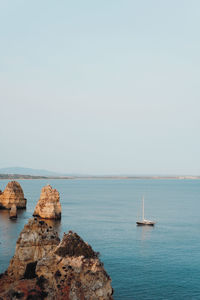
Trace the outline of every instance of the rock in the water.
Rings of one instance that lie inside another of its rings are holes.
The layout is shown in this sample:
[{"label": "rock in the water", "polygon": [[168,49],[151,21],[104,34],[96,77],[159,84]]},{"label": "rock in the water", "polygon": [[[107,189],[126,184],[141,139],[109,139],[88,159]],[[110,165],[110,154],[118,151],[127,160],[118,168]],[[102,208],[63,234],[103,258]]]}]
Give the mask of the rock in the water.
[{"label": "rock in the water", "polygon": [[33,215],[34,216],[38,216],[45,219],[61,219],[61,208],[59,192],[55,189],[53,189],[50,185],[46,185],[48,186],[43,187],[41,192],[40,199],[39,199],[34,212]]},{"label": "rock in the water", "polygon": [[[35,250],[37,254],[36,245],[45,248],[49,243],[49,239],[48,230],[52,229],[46,225],[46,223],[42,221],[31,220],[21,233],[17,243],[16,252],[7,271],[0,277],[0,299],[15,299],[19,298],[23,300],[28,299],[47,299],[52,300],[56,299],[77,300],[81,299],[102,300],[112,300],[113,290],[111,286],[111,280],[104,268],[98,257],[98,253],[94,252],[90,245],[84,242],[77,234],[70,231],[68,234],[64,234],[62,241],[58,244],[57,238],[53,238],[54,243],[51,250],[46,250],[39,255],[34,254]],[[20,262],[24,267],[20,269],[21,275],[23,272],[23,278],[19,278],[17,272],[20,267]],[[36,233],[34,236],[34,227]]]},{"label": "rock in the water", "polygon": [[17,208],[15,204],[13,204],[10,210],[10,217],[9,215],[10,219],[16,219],[17,217]]},{"label": "rock in the water", "polygon": [[58,245],[60,240],[57,233],[53,228],[48,226],[44,221],[41,221],[36,218],[29,220],[28,224],[25,225],[17,241],[16,246],[15,254],[11,260],[7,271],[9,276],[14,276],[15,279],[23,278],[27,267],[31,267],[30,263],[35,263],[40,259],[45,256]]},{"label": "rock in the water", "polygon": [[5,189],[1,194],[0,192],[0,208],[6,209],[10,209],[11,208],[13,204],[15,204],[17,208],[26,208],[26,203],[28,201],[24,198],[24,194],[22,189],[19,183],[15,181],[12,181],[8,183]]}]

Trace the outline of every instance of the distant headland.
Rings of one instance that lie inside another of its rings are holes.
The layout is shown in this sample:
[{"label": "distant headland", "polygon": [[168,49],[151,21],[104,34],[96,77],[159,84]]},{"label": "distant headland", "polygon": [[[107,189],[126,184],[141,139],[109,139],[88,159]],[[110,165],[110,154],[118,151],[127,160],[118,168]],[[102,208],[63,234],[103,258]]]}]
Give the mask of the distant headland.
[{"label": "distant headland", "polygon": [[200,179],[200,175],[135,175],[119,174],[114,175],[112,174],[108,175],[104,175],[82,174],[73,174],[67,173],[69,174],[64,174],[46,170],[40,169],[36,169],[20,167],[11,167],[7,168],[0,168],[0,180],[6,179],[11,180],[28,179],[26,180],[33,179],[86,179],[90,180],[95,179],[131,179],[135,180],[140,179],[191,179]]}]

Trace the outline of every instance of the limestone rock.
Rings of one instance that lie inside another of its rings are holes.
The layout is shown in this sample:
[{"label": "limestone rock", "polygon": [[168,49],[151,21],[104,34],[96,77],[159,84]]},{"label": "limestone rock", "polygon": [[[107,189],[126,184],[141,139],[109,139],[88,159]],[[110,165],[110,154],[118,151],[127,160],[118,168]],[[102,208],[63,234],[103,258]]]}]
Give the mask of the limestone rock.
[{"label": "limestone rock", "polygon": [[10,219],[16,219],[17,217],[17,209],[15,204],[13,204],[10,210],[10,217],[9,215]]},{"label": "limestone rock", "polygon": [[[21,233],[17,243],[15,255],[8,269],[4,274],[0,276],[0,299],[15,299],[19,298],[23,300],[28,299],[47,299],[51,300],[56,299],[77,300],[81,299],[96,300],[113,300],[112,294],[113,292],[111,285],[111,280],[104,268],[98,257],[98,253],[94,252],[90,245],[86,243],[75,233],[71,231],[63,237],[62,241],[58,244],[58,240],[56,236],[52,239],[54,243],[49,251],[46,249],[43,251],[37,251],[36,247],[40,244],[41,249],[49,245],[51,239],[47,230],[51,230],[45,222],[41,221],[31,220]],[[21,275],[23,272],[23,278],[19,278],[17,272],[20,267],[20,263],[24,266],[20,270]],[[38,233],[34,235],[34,231]]]},{"label": "limestone rock", "polygon": [[51,295],[49,295],[48,299],[69,299],[74,300],[76,299],[111,300],[113,291],[111,285],[111,280],[104,268],[98,257],[98,253],[93,251],[90,245],[84,242],[77,234],[71,231],[67,234],[65,234],[62,240],[55,250],[39,261],[36,267],[36,273],[39,278],[45,278],[46,281],[44,285],[46,287],[45,292],[48,292],[49,287],[51,286]]},{"label": "limestone rock", "polygon": [[13,276],[16,279],[22,278],[24,275],[28,264],[37,262],[38,260],[45,256],[58,245],[60,240],[58,236],[57,232],[55,232],[53,228],[48,226],[44,221],[40,221],[36,218],[29,220],[28,224],[25,225],[18,239],[16,244],[16,248],[14,256],[11,260],[7,271],[9,276]]},{"label": "limestone rock", "polygon": [[55,189],[53,189],[50,185],[46,185],[48,186],[43,187],[41,192],[40,199],[39,199],[34,212],[33,215],[34,216],[38,216],[45,219],[60,219],[61,217],[61,205],[59,199],[60,199],[59,192]]},{"label": "limestone rock", "polygon": [[15,181],[12,181],[8,183],[4,191],[0,193],[0,208],[6,209],[10,209],[11,208],[13,204],[15,204],[17,208],[26,208],[26,204],[27,200],[24,198],[24,194],[22,189],[19,183]]}]

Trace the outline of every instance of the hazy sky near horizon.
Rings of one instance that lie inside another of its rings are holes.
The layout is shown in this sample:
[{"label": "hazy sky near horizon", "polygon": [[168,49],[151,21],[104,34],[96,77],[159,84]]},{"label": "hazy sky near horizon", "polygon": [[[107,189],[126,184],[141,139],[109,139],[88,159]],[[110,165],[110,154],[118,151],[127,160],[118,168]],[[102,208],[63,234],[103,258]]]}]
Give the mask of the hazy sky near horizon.
[{"label": "hazy sky near horizon", "polygon": [[37,1],[14,0],[12,1],[0,1],[0,37],[1,41],[0,54],[0,102],[1,106],[0,123],[0,167],[20,166],[46,169],[68,173],[121,174],[200,174],[200,120],[199,116],[200,112],[200,1],[170,0],[166,1],[154,0],[136,1],[132,0],[72,1],[55,1],[49,0]]}]

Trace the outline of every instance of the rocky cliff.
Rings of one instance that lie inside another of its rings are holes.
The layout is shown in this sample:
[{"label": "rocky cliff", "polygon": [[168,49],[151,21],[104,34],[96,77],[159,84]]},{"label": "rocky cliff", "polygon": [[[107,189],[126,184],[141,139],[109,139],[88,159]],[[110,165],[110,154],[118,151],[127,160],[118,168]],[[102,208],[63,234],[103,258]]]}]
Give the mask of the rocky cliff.
[{"label": "rocky cliff", "polygon": [[63,239],[54,251],[39,261],[36,267],[36,272],[39,278],[44,278],[47,280],[45,284],[46,290],[47,293],[50,285],[52,292],[49,299],[92,299],[112,299],[112,293],[111,280],[104,268],[98,257],[98,253],[94,252],[90,245],[84,242],[77,234],[70,231],[68,234],[64,234]]},{"label": "rocky cliff", "polygon": [[111,280],[104,268],[98,257],[98,253],[94,252],[90,245],[86,243],[75,233],[70,230],[68,234],[64,234],[62,241],[59,244],[59,239],[57,233],[43,221],[40,221],[35,218],[30,220],[21,233],[18,240],[14,257],[11,261],[8,269],[4,274],[0,276],[0,299],[47,299],[51,300],[55,299],[78,300],[88,299],[93,300],[112,300],[112,293]]},{"label": "rocky cliff", "polygon": [[24,194],[22,189],[19,183],[15,181],[12,181],[8,183],[4,191],[0,193],[0,208],[3,209],[10,209],[14,203],[15,206],[16,205],[17,208],[26,208],[26,199],[24,198]]},{"label": "rocky cliff", "polygon": [[43,187],[41,192],[40,199],[39,199],[34,212],[33,215],[34,216],[38,216],[45,219],[60,219],[61,217],[61,208],[59,192],[55,189],[53,189],[50,185],[46,185],[48,186]]},{"label": "rocky cliff", "polygon": [[60,240],[58,235],[53,228],[48,226],[44,221],[41,221],[36,218],[29,220],[28,224],[25,225],[18,239],[16,244],[16,248],[14,256],[11,260],[7,271],[8,275],[12,277],[12,276],[16,279],[23,278],[26,268],[28,264],[36,262],[40,259],[45,256],[59,244]]}]

